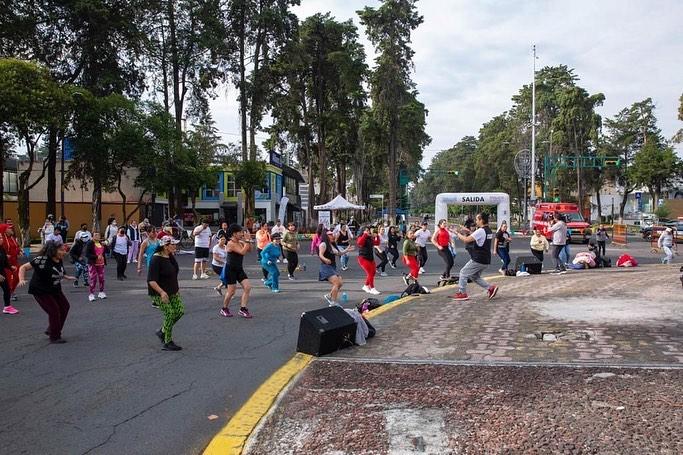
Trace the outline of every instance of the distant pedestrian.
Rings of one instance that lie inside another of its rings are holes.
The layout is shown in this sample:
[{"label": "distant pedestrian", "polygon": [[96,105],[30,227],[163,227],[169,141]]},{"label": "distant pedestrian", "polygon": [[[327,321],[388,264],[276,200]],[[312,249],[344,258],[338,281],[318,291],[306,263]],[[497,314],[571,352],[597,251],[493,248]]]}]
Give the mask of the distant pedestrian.
[{"label": "distant pedestrian", "polygon": [[[256,242],[257,262],[261,265],[261,258],[262,250],[270,243],[271,239],[271,235],[268,226],[264,223],[255,235]],[[265,282],[268,277],[268,271],[262,267],[262,276],[263,274],[262,282]]]},{"label": "distant pedestrian", "polygon": [[82,276],[84,286],[89,287],[87,260],[85,256],[85,249],[86,245],[90,239],[90,233],[78,231],[80,233],[74,240],[69,250],[70,257],[75,267],[75,279],[73,283],[74,287],[79,287],[79,280]]},{"label": "distant pedestrian", "polygon": [[116,261],[117,267],[116,269],[117,273],[117,279],[121,281],[127,279],[126,273],[128,253],[131,246],[131,242],[126,233],[126,228],[120,227],[118,230],[111,243],[112,255]]},{"label": "distant pedestrian", "polygon": [[132,220],[127,229],[126,233],[131,242],[131,244],[128,252],[127,263],[136,263],[141,243],[141,232],[138,225],[136,220]]},{"label": "distant pedestrian", "polygon": [[317,227],[315,232],[312,237],[311,241],[310,254],[318,257],[318,249],[320,244],[324,239],[326,235],[326,229],[321,222]]},{"label": "distant pedestrian", "polygon": [[111,258],[113,250],[113,241],[118,231],[118,224],[115,218],[112,217],[105,230],[103,242],[105,246],[107,257]]},{"label": "distant pedestrian", "polygon": [[156,228],[148,223],[146,230],[146,239],[142,243],[138,252],[137,269],[138,274],[141,274],[143,261],[148,269],[152,258],[160,242]]},{"label": "distant pedestrian", "polygon": [[509,252],[510,252],[511,237],[509,232],[507,224],[504,219],[496,233],[494,243],[494,249],[493,247],[494,254],[498,255],[501,260],[502,265],[499,271],[502,275],[505,275],[511,261]]},{"label": "distant pedestrian", "polygon": [[240,308],[238,314],[244,318],[249,319],[253,317],[248,308],[249,297],[251,289],[251,285],[243,267],[243,257],[250,252],[252,242],[250,233],[237,224],[232,224],[228,229],[229,241],[227,244],[228,260],[225,274],[227,290],[223,302],[223,306],[219,314],[224,317],[232,317],[229,307],[232,299],[235,294],[237,283],[241,285],[243,293],[241,297]]},{"label": "distant pedestrian", "polygon": [[415,232],[415,242],[418,247],[418,258],[420,266],[419,273],[425,273],[424,267],[428,259],[427,246],[427,242],[429,242],[431,238],[431,233],[428,228],[428,223],[425,221],[423,221],[420,228]]},{"label": "distant pedestrian", "polygon": [[202,279],[208,279],[209,277],[206,271],[208,265],[211,237],[211,231],[208,220],[202,219],[201,224],[194,228],[192,234],[194,237],[195,255],[192,278],[193,280]]},{"label": "distant pedestrian", "polygon": [[279,293],[279,277],[280,273],[277,264],[277,260],[280,256],[281,252],[281,244],[282,238],[281,233],[278,232],[271,234],[271,242],[265,247],[261,253],[261,264],[264,269],[268,271],[268,278],[263,284],[274,293]]},{"label": "distant pedestrian", "polygon": [[7,254],[4,249],[5,237],[0,234],[0,287],[2,288],[3,300],[3,313],[13,315],[20,313],[11,303],[11,297],[12,293],[10,287],[10,282],[12,278],[13,268],[16,269],[16,267],[11,266]]},{"label": "distant pedestrian", "polygon": [[451,246],[454,246],[452,241],[451,234],[448,229],[448,224],[446,219],[441,219],[438,223],[437,228],[431,238],[431,242],[437,249],[439,255],[443,260],[445,264],[445,268],[440,278],[441,280],[450,278],[450,273],[454,263],[454,257],[451,251]]},{"label": "distant pedestrian", "polygon": [[403,279],[407,287],[409,285],[411,280],[417,282],[419,274],[418,249],[417,245],[415,243],[415,229],[410,229],[407,233],[402,247],[403,259],[404,264],[408,267],[409,273],[404,275]]},{"label": "distant pedestrian", "polygon": [[377,265],[377,272],[379,272],[382,277],[387,277],[386,269],[386,265],[389,263],[387,249],[388,251],[388,234],[386,229],[384,226],[380,226],[377,233],[375,237],[375,254],[380,261]]},{"label": "distant pedestrian", "polygon": [[396,268],[396,265],[399,258],[398,243],[401,238],[397,229],[396,226],[390,226],[387,234],[388,244],[387,253],[392,256],[389,261],[389,265],[394,269]]},{"label": "distant pedestrian", "polygon": [[46,243],[38,255],[29,262],[22,265],[19,270],[19,286],[26,285],[26,272],[30,270],[34,271],[29,284],[28,291],[49,317],[49,325],[45,333],[53,344],[61,344],[67,342],[61,337],[63,328],[69,312],[70,306],[69,302],[62,292],[61,279],[71,280],[76,279],[64,273],[63,259],[66,253],[63,243],[50,241]]},{"label": "distant pedestrian", "polygon": [[347,224],[342,224],[339,231],[335,235],[335,242],[338,249],[342,254],[340,257],[341,270],[345,272],[348,268],[349,254],[345,251],[347,251],[350,245],[350,241],[353,239],[353,235]]},{"label": "distant pedestrian", "polygon": [[548,252],[550,247],[548,241],[541,231],[537,226],[534,230],[530,240],[530,248],[533,255],[543,264],[544,258],[544,252]]},{"label": "distant pedestrian", "polygon": [[89,280],[89,294],[88,298],[91,303],[97,299],[94,293],[99,283],[99,291],[97,298],[102,299],[107,298],[105,291],[105,274],[104,272],[106,264],[105,251],[105,243],[100,241],[100,233],[95,231],[91,240],[86,245],[85,255],[88,263]]},{"label": "distant pedestrian", "polygon": [[54,228],[52,233],[46,235],[44,241],[45,239],[45,243],[50,242],[64,243],[63,238],[61,234],[61,228],[58,226],[54,227]]},{"label": "distant pedestrian", "polygon": [[676,249],[676,245],[674,242],[673,232],[672,228],[668,227],[661,233],[658,239],[658,247],[661,248],[664,253],[664,255],[660,261],[664,264],[670,264],[673,262],[674,250]]},{"label": "distant pedestrian", "polygon": [[[226,221],[222,221],[220,227],[216,235],[216,240],[220,239],[220,237],[224,237],[226,240],[226,245],[228,240],[227,228],[228,230],[228,224]],[[258,228],[255,229],[258,231]]]},{"label": "distant pedestrian", "polygon": [[596,237],[598,250],[598,255],[602,257],[606,256],[606,243],[610,238],[604,225],[602,223],[598,229],[596,233]]},{"label": "distant pedestrian", "polygon": [[41,239],[41,243],[44,245],[46,241],[46,237],[54,233],[54,215],[49,214],[46,219],[42,227],[38,231],[40,235]]},{"label": "distant pedestrian", "polygon": [[8,284],[11,294],[11,300],[17,300],[15,291],[19,281],[18,277],[19,269],[19,257],[24,255],[17,240],[14,226],[10,219],[7,223],[0,225],[0,234],[3,238],[3,242],[1,248],[6,252],[9,268],[5,269]]},{"label": "distant pedestrian", "polygon": [[476,216],[476,221],[477,229],[469,235],[464,235],[458,232],[458,238],[466,244],[472,244],[472,248],[470,251],[471,258],[460,271],[459,280],[458,279],[459,292],[453,296],[453,300],[462,301],[470,299],[466,292],[466,287],[469,279],[486,289],[489,300],[493,299],[498,291],[497,285],[491,285],[482,278],[481,273],[491,264],[491,248],[494,235],[488,225],[489,218],[487,213],[482,212]]},{"label": "distant pedestrian", "polygon": [[[221,276],[223,269],[226,265],[227,261],[227,250],[226,246],[227,242],[227,228],[224,236],[219,236],[217,242],[218,242],[212,249],[212,263],[211,261],[212,268],[217,277]],[[219,284],[213,289],[220,295],[222,295],[223,282],[219,279]]]},{"label": "distant pedestrian", "polygon": [[560,253],[565,247],[567,240],[567,227],[562,218],[560,213],[554,212],[551,224],[547,231],[552,232],[552,247],[551,252],[555,267],[555,273],[566,273],[566,266],[560,259]]},{"label": "distant pedestrian", "polygon": [[161,241],[151,260],[147,278],[148,292],[156,306],[161,310],[164,316],[161,329],[156,332],[157,337],[163,342],[163,350],[172,351],[178,351],[183,349],[174,343],[172,333],[175,325],[184,313],[184,306],[179,291],[178,275],[179,271],[179,266],[175,258],[175,254],[179,241],[170,236],[166,236]]},{"label": "distant pedestrian", "polygon": [[62,243],[66,244],[67,243],[68,233],[70,227],[70,223],[64,215],[62,215],[59,220],[55,226],[57,228],[58,226],[60,230],[60,234],[62,238]]},{"label": "distant pedestrian", "polygon": [[295,273],[299,263],[298,252],[300,247],[296,225],[295,223],[289,223],[288,226],[287,231],[284,235],[282,241],[282,247],[284,250],[287,261],[288,279],[291,280],[295,280],[294,272]]}]

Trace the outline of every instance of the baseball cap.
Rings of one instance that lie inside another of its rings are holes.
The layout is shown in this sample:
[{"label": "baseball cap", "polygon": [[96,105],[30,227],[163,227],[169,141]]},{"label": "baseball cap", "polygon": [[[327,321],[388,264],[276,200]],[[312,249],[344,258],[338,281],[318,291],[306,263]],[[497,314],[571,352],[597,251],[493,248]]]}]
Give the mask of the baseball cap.
[{"label": "baseball cap", "polygon": [[272,234],[271,237],[272,240],[279,240],[283,237],[282,236],[281,234],[276,232],[277,233]]},{"label": "baseball cap", "polygon": [[167,245],[172,244],[174,245],[180,243],[180,241],[173,238],[174,237],[169,236],[165,236],[159,239],[161,245]]}]

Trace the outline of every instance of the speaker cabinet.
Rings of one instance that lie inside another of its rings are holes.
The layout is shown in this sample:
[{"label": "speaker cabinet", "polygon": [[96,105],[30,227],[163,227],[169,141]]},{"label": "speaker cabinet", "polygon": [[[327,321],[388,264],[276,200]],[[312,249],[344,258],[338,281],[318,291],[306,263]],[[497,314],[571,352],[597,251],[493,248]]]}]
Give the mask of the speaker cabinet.
[{"label": "speaker cabinet", "polygon": [[303,313],[301,317],[297,347],[297,351],[317,356],[325,355],[352,345],[355,338],[356,326],[355,320],[337,305]]},{"label": "speaker cabinet", "polygon": [[517,271],[521,270],[522,264],[527,272],[531,274],[541,274],[542,268],[542,263],[539,259],[534,256],[521,256],[516,258],[515,267]]}]

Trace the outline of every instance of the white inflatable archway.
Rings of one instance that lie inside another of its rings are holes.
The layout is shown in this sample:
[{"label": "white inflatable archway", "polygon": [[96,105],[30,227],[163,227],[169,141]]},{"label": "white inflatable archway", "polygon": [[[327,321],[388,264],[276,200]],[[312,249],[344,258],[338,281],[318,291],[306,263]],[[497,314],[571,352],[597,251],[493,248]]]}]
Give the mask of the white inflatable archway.
[{"label": "white inflatable archway", "polygon": [[510,225],[510,199],[508,194],[504,193],[439,193],[435,199],[435,224],[441,219],[448,219],[448,205],[497,205],[497,223],[499,227],[503,219]]}]

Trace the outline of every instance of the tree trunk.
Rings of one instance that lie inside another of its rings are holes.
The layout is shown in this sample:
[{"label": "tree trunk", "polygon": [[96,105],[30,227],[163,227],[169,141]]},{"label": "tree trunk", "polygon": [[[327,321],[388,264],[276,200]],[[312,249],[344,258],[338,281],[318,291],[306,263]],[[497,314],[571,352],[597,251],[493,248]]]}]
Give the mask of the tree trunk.
[{"label": "tree trunk", "polygon": [[263,32],[259,31],[257,38],[253,56],[252,85],[252,93],[249,120],[249,133],[250,143],[249,150],[250,160],[255,161],[257,158],[257,147],[255,142],[256,128],[256,117],[260,115],[260,105],[261,89],[259,80],[260,62],[260,57],[263,38]]},{"label": "tree trunk", "polygon": [[395,213],[397,189],[397,181],[398,177],[397,166],[398,141],[396,129],[392,125],[390,135],[388,158],[388,187],[389,191],[388,206],[388,211],[389,219],[395,219]]},{"label": "tree trunk", "polygon": [[[317,227],[316,220],[314,216],[314,212],[313,208],[316,204],[315,189],[314,181],[313,162],[311,158],[308,165],[308,176],[309,194],[308,198],[309,198],[307,214],[308,216],[308,225],[311,229]],[[310,147],[307,146],[309,155],[308,156],[312,158],[310,154]],[[308,142],[306,139],[306,145]]]},{"label": "tree trunk", "polygon": [[596,198],[597,206],[598,220],[596,220],[600,223],[602,223],[602,207],[600,191],[601,187],[602,186],[598,185],[596,187]]},{"label": "tree trunk", "polygon": [[630,192],[625,187],[624,192],[624,194],[620,203],[619,214],[620,217],[623,221],[625,207],[627,203],[627,199]]},{"label": "tree trunk", "polygon": [[92,193],[91,214],[92,224],[93,228],[93,232],[101,232],[101,227],[100,223],[101,215],[101,206],[102,190],[100,182],[94,182],[94,188]]},{"label": "tree trunk", "polygon": [[58,137],[58,132],[56,128],[53,127],[49,129],[48,136],[47,176],[47,201],[46,210],[47,214],[52,214],[56,216],[56,175],[57,159]]},{"label": "tree trunk", "polygon": [[328,185],[326,148],[325,143],[324,137],[324,133],[321,126],[319,124],[318,129],[318,161],[319,169],[318,176],[320,180],[320,190],[319,197],[324,201],[328,199]]}]

